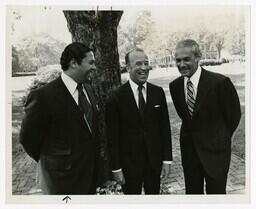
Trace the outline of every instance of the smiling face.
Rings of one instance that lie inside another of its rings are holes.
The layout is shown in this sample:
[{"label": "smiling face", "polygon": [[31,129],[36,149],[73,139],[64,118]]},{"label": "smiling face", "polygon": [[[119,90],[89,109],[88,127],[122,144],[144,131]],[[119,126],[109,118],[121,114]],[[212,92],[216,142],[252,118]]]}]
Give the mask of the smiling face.
[{"label": "smiling face", "polygon": [[199,64],[200,57],[195,57],[195,55],[192,49],[192,47],[181,47],[177,49],[176,48],[175,58],[177,67],[182,76],[191,77],[196,71],[198,67],[198,62]]},{"label": "smiling face", "polygon": [[92,75],[96,69],[95,62],[95,60],[93,52],[92,53],[91,51],[86,53],[84,58],[82,60],[80,64],[77,63],[75,71],[75,76],[78,83],[81,83],[86,82],[91,80]]},{"label": "smiling face", "polygon": [[129,54],[129,62],[127,66],[127,69],[129,73],[131,80],[137,84],[143,84],[147,81],[149,73],[149,63],[147,55],[142,51],[134,51]]}]

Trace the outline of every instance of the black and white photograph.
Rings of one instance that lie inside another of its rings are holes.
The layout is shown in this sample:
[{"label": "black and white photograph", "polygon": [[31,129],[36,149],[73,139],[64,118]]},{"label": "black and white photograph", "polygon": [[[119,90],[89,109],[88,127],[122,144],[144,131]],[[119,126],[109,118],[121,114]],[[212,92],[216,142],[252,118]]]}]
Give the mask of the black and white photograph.
[{"label": "black and white photograph", "polygon": [[5,26],[6,30],[6,140],[5,160],[6,164],[5,194],[7,203],[37,203],[42,204],[48,202],[60,204],[110,202],[117,203],[156,201],[163,200],[169,203],[182,199],[186,202],[207,203],[249,203],[251,193],[250,176],[250,99],[251,47],[250,38],[251,8],[249,4],[181,5],[162,4],[152,5],[95,5],[68,6],[64,5],[7,5]]}]

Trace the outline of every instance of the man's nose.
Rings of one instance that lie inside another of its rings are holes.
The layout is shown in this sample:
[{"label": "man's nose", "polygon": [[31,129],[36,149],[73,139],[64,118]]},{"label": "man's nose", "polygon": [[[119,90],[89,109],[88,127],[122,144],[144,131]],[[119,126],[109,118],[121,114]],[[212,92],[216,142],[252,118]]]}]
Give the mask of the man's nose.
[{"label": "man's nose", "polygon": [[179,64],[181,66],[179,67],[184,67],[185,65],[185,63],[182,59]]},{"label": "man's nose", "polygon": [[148,69],[148,65],[144,63],[142,63],[141,68],[141,69],[146,70]]},{"label": "man's nose", "polygon": [[93,70],[97,70],[95,69],[97,68],[95,64],[93,64],[92,67]]}]

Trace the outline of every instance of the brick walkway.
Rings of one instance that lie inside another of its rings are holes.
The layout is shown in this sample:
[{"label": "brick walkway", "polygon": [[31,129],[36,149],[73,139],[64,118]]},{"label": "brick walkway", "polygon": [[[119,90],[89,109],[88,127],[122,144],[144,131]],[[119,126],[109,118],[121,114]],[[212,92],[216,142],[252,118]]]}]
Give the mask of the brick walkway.
[{"label": "brick walkway", "polygon": [[[234,154],[232,154],[231,159],[231,163],[229,172],[228,176],[227,187],[227,193],[230,194],[242,194],[244,193],[245,185],[245,164],[244,160]],[[173,194],[185,194],[183,172],[181,163],[180,152],[179,148],[176,145],[174,148],[174,160],[172,168],[172,172],[169,179],[170,181],[169,188],[169,192]]]},{"label": "brick walkway", "polygon": [[[21,146],[17,141],[17,136],[19,132],[20,124],[20,119],[12,121],[13,127],[12,131],[13,137],[13,150],[12,173],[12,188],[13,194],[17,195],[22,194],[40,194],[40,190],[36,183],[36,164],[23,150]],[[172,120],[173,116],[171,119],[173,144],[173,158],[172,172],[169,178],[167,186],[168,193],[175,194],[184,194],[184,181],[182,168],[181,163],[179,143],[178,136],[179,131],[180,123],[174,124]],[[232,154],[231,162],[228,179],[227,188],[227,193],[232,194],[243,194],[245,187],[245,163],[243,159],[239,157],[234,154]],[[13,112],[13,116],[17,113]],[[20,102],[19,100],[16,102]],[[14,140],[16,137],[16,141]]]},{"label": "brick walkway", "polygon": [[[38,186],[36,186],[36,163],[22,151],[16,158],[13,162],[13,175],[12,173],[13,180],[12,187],[13,194],[40,194],[40,190]],[[227,186],[227,193],[232,194],[243,194],[245,187],[245,164],[244,160],[234,154],[232,154]],[[174,158],[171,175],[169,176],[168,189],[169,189],[168,193],[175,194],[184,194],[184,181],[182,168],[181,163],[179,146],[176,145],[179,143],[176,143],[173,150]]]}]

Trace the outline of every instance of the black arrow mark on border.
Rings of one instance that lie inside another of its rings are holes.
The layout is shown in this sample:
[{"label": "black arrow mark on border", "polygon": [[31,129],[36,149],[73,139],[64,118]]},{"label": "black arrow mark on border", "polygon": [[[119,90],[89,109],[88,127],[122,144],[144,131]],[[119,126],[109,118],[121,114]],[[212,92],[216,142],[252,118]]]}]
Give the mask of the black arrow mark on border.
[{"label": "black arrow mark on border", "polygon": [[68,198],[70,200],[72,199],[68,196],[65,197],[61,200],[64,201],[66,200],[66,204],[68,202]]}]

